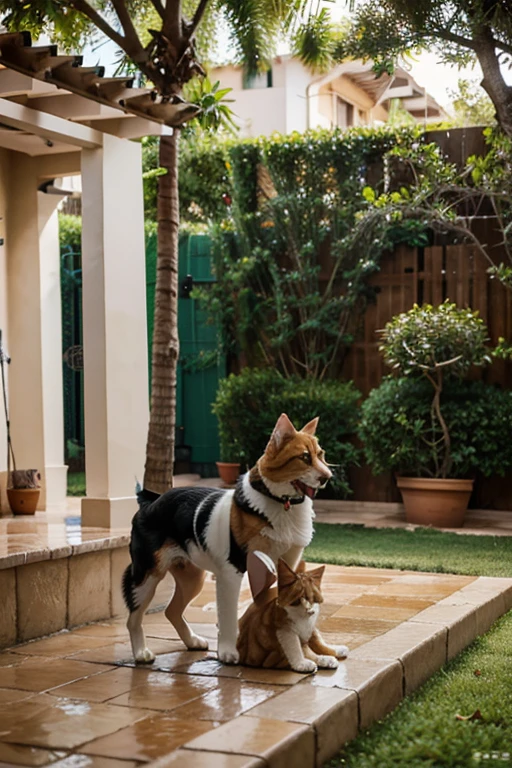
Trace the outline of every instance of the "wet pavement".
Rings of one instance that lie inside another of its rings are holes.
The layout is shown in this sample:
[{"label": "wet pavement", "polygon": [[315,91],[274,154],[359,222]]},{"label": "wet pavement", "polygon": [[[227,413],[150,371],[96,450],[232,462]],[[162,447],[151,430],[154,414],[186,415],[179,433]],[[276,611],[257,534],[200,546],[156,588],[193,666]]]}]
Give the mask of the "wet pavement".
[{"label": "wet pavement", "polygon": [[[362,728],[394,707],[406,691],[414,689],[447,659],[449,633],[453,644],[459,631],[461,643],[469,641],[469,619],[473,632],[486,631],[482,622],[492,620],[505,610],[512,598],[512,581],[388,570],[327,566],[323,584],[324,600],[318,625],[328,641],[348,645],[352,654],[335,671],[326,670],[313,675],[221,665],[216,658],[216,618],[213,581],[209,576],[202,593],[187,611],[196,631],[210,639],[209,652],[187,652],[161,611],[149,614],[144,618],[148,644],[157,655],[153,664],[139,667],[133,663],[124,618],[115,618],[0,651],[0,765],[53,766],[60,768],[128,768],[161,759],[169,766],[287,766],[311,768]],[[241,594],[240,612],[248,605],[250,598],[246,585]],[[486,605],[487,615],[477,627],[478,609]],[[492,617],[487,607],[493,600],[496,606]]]}]

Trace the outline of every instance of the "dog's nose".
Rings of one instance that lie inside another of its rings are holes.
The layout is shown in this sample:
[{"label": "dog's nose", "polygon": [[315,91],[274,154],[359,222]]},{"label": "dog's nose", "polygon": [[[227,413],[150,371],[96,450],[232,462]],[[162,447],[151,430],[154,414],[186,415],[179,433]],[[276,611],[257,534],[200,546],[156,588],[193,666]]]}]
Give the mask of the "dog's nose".
[{"label": "dog's nose", "polygon": [[328,482],[328,481],[332,476],[332,472],[327,469],[322,472],[318,474],[318,480],[322,485]]}]

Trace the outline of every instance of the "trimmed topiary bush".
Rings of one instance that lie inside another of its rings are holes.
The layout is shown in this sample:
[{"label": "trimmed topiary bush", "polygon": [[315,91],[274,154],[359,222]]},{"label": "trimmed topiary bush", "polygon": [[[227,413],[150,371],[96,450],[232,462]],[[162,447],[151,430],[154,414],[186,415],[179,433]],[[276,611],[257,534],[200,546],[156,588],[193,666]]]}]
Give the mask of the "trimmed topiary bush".
[{"label": "trimmed topiary bush", "polygon": [[[400,375],[429,381],[430,393],[425,395],[430,404],[432,429],[436,432],[440,428],[431,452],[432,464],[427,477],[443,478],[454,477],[452,467],[453,463],[451,433],[441,405],[441,398],[446,380],[465,377],[472,365],[480,366],[492,361],[485,344],[488,339],[486,326],[476,312],[469,309],[460,309],[454,304],[447,301],[437,307],[427,304],[422,306],[414,305],[412,309],[396,316],[387,324],[382,332],[382,342],[380,348],[386,363],[394,368]],[[423,436],[423,441],[428,444],[429,436]]]},{"label": "trimmed topiary bush", "polygon": [[[401,475],[420,477],[434,477],[444,452],[441,426],[437,420],[432,418],[431,405],[432,386],[427,379],[387,377],[368,397],[362,405],[359,434],[363,442],[367,461],[375,474],[390,470]],[[451,478],[473,477],[479,471],[485,476],[504,475],[512,470],[512,393],[481,382],[447,379],[444,384],[440,404],[451,439]]]},{"label": "trimmed topiary bush", "polygon": [[275,370],[245,368],[240,375],[232,375],[220,382],[213,411],[218,417],[222,459],[234,461],[236,455],[246,468],[253,466],[263,453],[274,426],[280,414],[286,412],[298,430],[314,417],[319,416],[318,438],[329,462],[336,465],[333,469],[334,476],[329,486],[339,495],[347,495],[350,491],[347,481],[347,470],[349,465],[356,462],[358,451],[349,439],[356,432],[359,415],[358,399],[360,395],[351,382],[303,380],[297,377],[285,378]]}]

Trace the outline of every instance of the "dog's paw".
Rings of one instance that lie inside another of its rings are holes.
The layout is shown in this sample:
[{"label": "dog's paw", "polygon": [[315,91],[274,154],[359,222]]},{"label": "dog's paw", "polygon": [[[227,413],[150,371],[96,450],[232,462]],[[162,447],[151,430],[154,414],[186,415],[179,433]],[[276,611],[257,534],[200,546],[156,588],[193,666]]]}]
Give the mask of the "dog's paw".
[{"label": "dog's paw", "polygon": [[346,659],[349,654],[349,650],[347,646],[335,646],[334,648],[335,654],[337,659]]},{"label": "dog's paw", "polygon": [[309,659],[303,659],[302,661],[292,666],[293,671],[303,673],[313,673],[317,671],[317,664],[313,661]]},{"label": "dog's paw", "polygon": [[219,645],[218,654],[218,658],[222,663],[227,664],[235,665],[239,663],[239,654],[236,648],[232,648],[228,646],[222,647],[224,646]]},{"label": "dog's paw", "polygon": [[145,664],[152,663],[155,659],[155,655],[150,649],[146,647],[136,653],[135,658],[136,663]]},{"label": "dog's paw", "polygon": [[205,638],[193,633],[187,645],[188,650],[208,650],[209,646],[208,640]]},{"label": "dog's paw", "polygon": [[318,668],[323,669],[334,669],[338,667],[338,662],[336,658],[332,656],[326,655],[319,655],[316,660],[317,662]]}]

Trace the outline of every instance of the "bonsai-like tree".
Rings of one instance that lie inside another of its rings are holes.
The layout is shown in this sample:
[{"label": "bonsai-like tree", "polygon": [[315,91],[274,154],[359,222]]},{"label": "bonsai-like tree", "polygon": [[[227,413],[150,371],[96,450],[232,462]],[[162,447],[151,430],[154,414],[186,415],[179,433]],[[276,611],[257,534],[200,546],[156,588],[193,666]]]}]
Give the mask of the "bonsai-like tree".
[{"label": "bonsai-like tree", "polygon": [[471,365],[483,365],[491,360],[485,345],[486,339],[486,328],[481,318],[470,309],[461,309],[447,301],[436,307],[429,305],[415,305],[412,309],[393,318],[381,332],[382,342],[379,349],[383,353],[385,362],[402,376],[424,377],[432,384],[433,396],[431,407],[432,431],[435,437],[437,424],[441,431],[441,437],[431,445],[436,477],[449,478],[452,463],[450,434],[441,409],[441,395],[445,377],[450,376],[462,378],[466,375]]},{"label": "bonsai-like tree", "polygon": [[160,116],[167,124],[176,127],[172,135],[160,139],[159,166],[167,172],[159,177],[157,210],[158,228],[157,272],[152,357],[151,411],[147,442],[144,487],[159,493],[165,492],[172,484],[174,445],[176,373],[179,345],[177,324],[179,203],[178,196],[178,148],[180,127],[201,112],[199,106],[183,100],[183,88],[196,76],[206,76],[196,46],[197,35],[209,12],[216,19],[222,15],[227,25],[236,56],[250,75],[268,67],[281,34],[301,22],[306,3],[300,0],[196,0],[30,0],[0,0],[0,12],[3,24],[10,30],[27,30],[37,37],[43,32],[65,49],[79,49],[86,41],[103,36],[114,42],[132,71],[138,69],[159,95]]}]

